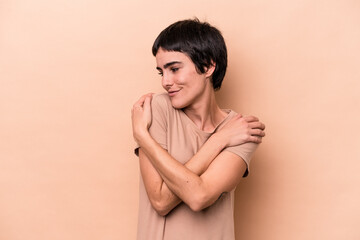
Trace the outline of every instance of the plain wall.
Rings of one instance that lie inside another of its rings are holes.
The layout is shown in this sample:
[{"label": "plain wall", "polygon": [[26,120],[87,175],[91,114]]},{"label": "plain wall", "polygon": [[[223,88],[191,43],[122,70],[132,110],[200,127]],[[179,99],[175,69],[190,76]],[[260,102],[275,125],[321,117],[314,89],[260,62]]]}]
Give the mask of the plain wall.
[{"label": "plain wall", "polygon": [[222,108],[231,108],[239,112],[258,116],[267,126],[267,135],[252,161],[250,176],[237,186],[235,219],[237,240],[301,240],[305,239],[354,240],[360,239],[359,223],[360,219],[360,147],[360,102],[359,98],[360,88],[360,5],[359,1],[264,0],[250,1],[186,0],[182,1],[140,0],[114,1],[2,0],[0,7],[0,240],[60,240],[69,239],[106,240],[135,239],[138,207],[138,162],[133,152],[134,143],[131,130],[130,109],[140,95],[149,92],[161,92],[160,79],[155,70],[155,60],[151,54],[152,43],[160,31],[174,21],[196,16],[213,24],[221,30],[226,40],[229,54],[229,67],[223,87],[217,95]]}]

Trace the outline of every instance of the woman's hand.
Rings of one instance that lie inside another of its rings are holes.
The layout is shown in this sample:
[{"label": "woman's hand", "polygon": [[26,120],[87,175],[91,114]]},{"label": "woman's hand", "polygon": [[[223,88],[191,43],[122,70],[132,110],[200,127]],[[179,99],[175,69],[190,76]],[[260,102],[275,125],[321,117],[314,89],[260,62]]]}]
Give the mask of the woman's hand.
[{"label": "woman's hand", "polygon": [[133,105],[132,112],[132,122],[133,134],[135,141],[139,142],[138,141],[143,135],[144,134],[148,133],[148,128],[150,127],[151,123],[152,116],[151,113],[151,102],[153,93],[149,93],[145,95],[144,95]]},{"label": "woman's hand", "polygon": [[239,145],[248,142],[261,143],[262,139],[265,135],[264,128],[265,130],[265,125],[259,121],[257,117],[251,116],[246,116],[244,117],[240,114],[238,114],[233,118],[222,128],[217,133],[226,141],[226,147]]}]

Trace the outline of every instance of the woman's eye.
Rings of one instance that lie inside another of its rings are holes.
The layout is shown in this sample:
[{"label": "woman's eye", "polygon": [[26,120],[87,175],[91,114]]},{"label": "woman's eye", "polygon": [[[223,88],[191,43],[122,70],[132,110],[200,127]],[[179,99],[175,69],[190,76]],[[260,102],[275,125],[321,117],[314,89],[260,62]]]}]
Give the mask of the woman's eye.
[{"label": "woman's eye", "polygon": [[171,68],[171,70],[173,73],[179,70],[179,68]]},{"label": "woman's eye", "polygon": [[162,72],[158,72],[159,75],[162,76],[163,76],[163,73]]}]

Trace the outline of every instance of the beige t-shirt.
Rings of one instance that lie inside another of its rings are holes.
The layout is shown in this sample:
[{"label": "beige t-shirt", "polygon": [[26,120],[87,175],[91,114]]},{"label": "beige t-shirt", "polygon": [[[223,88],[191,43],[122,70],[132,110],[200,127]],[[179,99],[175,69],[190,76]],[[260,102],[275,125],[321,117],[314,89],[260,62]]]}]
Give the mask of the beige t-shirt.
[{"label": "beige t-shirt", "polygon": [[[140,193],[137,240],[234,240],[234,222],[233,218],[234,206],[234,189],[229,193],[224,194],[211,206],[199,212],[192,211],[185,203],[181,203],[168,214],[164,217],[160,216],[152,207],[147,195],[143,180],[140,175]],[[236,113],[231,110],[224,110],[229,113],[226,118],[216,127],[213,133],[204,132],[198,128],[192,120],[191,121],[182,110],[174,109],[167,94],[158,94],[153,96],[152,105],[152,123],[149,129],[151,136],[178,161],[184,164],[195,154],[211,135],[225,125]],[[249,168],[250,159],[257,146],[255,143],[247,143],[240,145],[223,149],[232,152],[240,156],[245,162]],[[139,150],[136,147],[135,154]],[[248,174],[248,168],[244,176]]]}]

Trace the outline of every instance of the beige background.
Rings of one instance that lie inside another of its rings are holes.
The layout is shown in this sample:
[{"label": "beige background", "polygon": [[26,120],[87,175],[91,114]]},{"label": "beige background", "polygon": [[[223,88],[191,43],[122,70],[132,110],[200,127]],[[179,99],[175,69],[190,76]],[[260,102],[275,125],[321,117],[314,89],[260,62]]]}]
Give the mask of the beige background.
[{"label": "beige background", "polygon": [[229,67],[223,88],[218,94],[221,106],[260,117],[267,124],[267,136],[252,162],[252,173],[238,185],[235,218],[237,239],[256,240],[301,240],[305,239],[350,240],[360,239],[360,189],[359,114],[360,72],[360,1],[266,0],[216,1],[108,0],[103,1],[37,0],[2,0],[0,6],[0,240],[60,240],[69,239],[106,240],[134,239],[136,234],[138,194],[138,161],[131,151],[134,144],[131,133],[130,110],[134,101],[143,93],[162,91],[150,47],[158,33],[169,24],[177,20],[196,16],[213,24],[221,29],[227,42],[229,53]]}]

